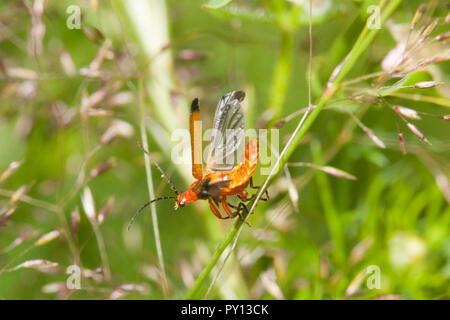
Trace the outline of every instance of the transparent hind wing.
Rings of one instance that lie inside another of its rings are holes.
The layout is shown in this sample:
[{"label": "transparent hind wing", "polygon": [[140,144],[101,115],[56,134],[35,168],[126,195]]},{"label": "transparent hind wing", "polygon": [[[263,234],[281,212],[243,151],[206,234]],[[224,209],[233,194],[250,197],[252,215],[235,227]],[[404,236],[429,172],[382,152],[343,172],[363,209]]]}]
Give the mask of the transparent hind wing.
[{"label": "transparent hind wing", "polygon": [[244,100],[245,94],[243,91],[232,91],[222,97],[217,106],[213,124],[213,129],[206,167],[206,171],[228,171],[232,169],[241,158],[243,153],[244,131],[244,117],[240,103]]}]

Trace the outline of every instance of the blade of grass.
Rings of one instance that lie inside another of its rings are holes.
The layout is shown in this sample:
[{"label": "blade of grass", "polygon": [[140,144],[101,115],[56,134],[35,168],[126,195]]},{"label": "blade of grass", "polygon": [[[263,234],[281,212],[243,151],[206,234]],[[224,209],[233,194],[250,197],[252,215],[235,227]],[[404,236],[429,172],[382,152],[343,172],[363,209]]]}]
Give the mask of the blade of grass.
[{"label": "blade of grass", "polygon": [[[333,244],[333,253],[337,263],[342,264],[345,258],[345,251],[344,240],[341,222],[340,221],[335,203],[328,176],[323,172],[317,172],[316,179],[320,191],[319,193],[325,216]],[[322,164],[323,162],[320,142],[316,141],[311,145],[314,163]]]},{"label": "blade of grass", "polygon": [[[156,209],[156,204],[152,203],[150,207],[151,211],[152,221],[158,260],[160,266],[162,277],[162,288],[164,296],[167,297],[168,295],[168,284],[165,269],[164,260],[159,231],[158,219]],[[145,126],[145,122],[144,117],[145,117],[144,106],[144,92],[142,80],[140,78],[138,92],[139,96],[139,100],[140,118],[141,118],[140,125],[142,144],[145,150],[149,150],[148,143]],[[147,154],[144,153],[147,182],[149,194],[149,199],[154,199],[154,189],[150,165],[150,160]]]},{"label": "blade of grass", "polygon": [[281,48],[279,57],[274,71],[273,80],[269,97],[269,106],[272,110],[275,118],[281,115],[286,97],[287,90],[288,90],[290,74],[291,74],[294,46],[294,39],[293,32],[285,30],[281,30]]}]

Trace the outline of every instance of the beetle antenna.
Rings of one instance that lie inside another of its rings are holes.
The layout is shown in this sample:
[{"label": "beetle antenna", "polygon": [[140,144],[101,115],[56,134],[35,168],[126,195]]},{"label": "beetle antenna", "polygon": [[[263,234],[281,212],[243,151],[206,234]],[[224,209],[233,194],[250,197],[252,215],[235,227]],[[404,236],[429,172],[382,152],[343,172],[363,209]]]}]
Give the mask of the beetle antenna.
[{"label": "beetle antenna", "polygon": [[144,204],[133,216],[130,221],[128,225],[127,230],[130,230],[131,226],[137,217],[141,212],[144,209],[149,205],[154,202],[162,200],[173,199],[177,199],[177,197],[173,196],[164,196],[166,197],[162,197],[154,199]]},{"label": "beetle antenna", "polygon": [[160,172],[165,180],[167,181],[169,185],[172,190],[176,195],[180,195],[178,191],[166,174],[163,170],[153,158],[149,153],[148,151],[144,149],[144,148],[138,140],[137,143],[139,147],[149,158],[156,167]]}]

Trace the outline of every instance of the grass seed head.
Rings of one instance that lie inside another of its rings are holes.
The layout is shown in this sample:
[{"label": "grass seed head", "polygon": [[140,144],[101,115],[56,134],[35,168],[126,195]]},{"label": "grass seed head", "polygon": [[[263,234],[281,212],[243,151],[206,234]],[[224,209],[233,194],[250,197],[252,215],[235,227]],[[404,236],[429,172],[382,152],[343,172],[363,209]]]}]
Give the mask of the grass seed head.
[{"label": "grass seed head", "polygon": [[384,143],[380,138],[376,136],[372,130],[368,128],[365,128],[364,131],[371,140],[379,147],[383,149],[387,148],[386,147]]},{"label": "grass seed head", "polygon": [[0,174],[0,183],[3,182],[13,175],[19,168],[21,165],[23,161],[15,161],[11,163],[10,163],[8,167]]},{"label": "grass seed head", "polygon": [[103,162],[98,165],[91,170],[89,175],[91,179],[97,177],[102,174],[106,172],[115,167],[116,167],[117,163],[116,158],[112,157],[106,161]]},{"label": "grass seed head", "polygon": [[426,143],[430,145],[432,145],[431,144],[424,134],[414,125],[413,124],[408,122],[409,123],[406,123],[407,126],[413,134],[417,136],[420,139]]},{"label": "grass seed head", "polygon": [[393,107],[396,112],[402,115],[407,118],[411,119],[420,120],[421,118],[416,110],[401,106],[397,105]]},{"label": "grass seed head", "polygon": [[25,185],[24,185],[17,189],[11,197],[10,202],[13,204],[15,204],[19,202],[22,198],[30,189],[33,183]]},{"label": "grass seed head", "polygon": [[60,231],[56,230],[53,230],[41,236],[34,244],[34,246],[41,246],[46,244],[56,239],[61,235]]},{"label": "grass seed head", "polygon": [[413,30],[416,26],[418,22],[422,16],[423,14],[426,10],[426,6],[425,4],[421,4],[415,13],[415,14],[412,20],[411,21],[410,26],[410,30]]},{"label": "grass seed head", "polygon": [[443,84],[442,82],[436,81],[422,81],[424,82],[420,82],[413,85],[414,88],[421,89],[429,88],[437,86]]},{"label": "grass seed head", "polygon": [[363,260],[369,250],[372,246],[374,241],[372,237],[369,237],[358,243],[352,250],[350,254],[349,261],[352,265],[357,263]]},{"label": "grass seed head", "polygon": [[122,137],[129,138],[133,136],[134,134],[134,130],[132,126],[127,122],[120,120],[115,119],[117,120],[113,120],[108,128],[103,134],[100,139],[100,144],[104,145],[108,144],[118,137]]},{"label": "grass seed head", "polygon": [[400,145],[400,148],[403,155],[406,155],[407,151],[406,150],[406,140],[403,133],[402,132],[398,132],[398,137]]},{"label": "grass seed head", "polygon": [[355,180],[357,179],[355,176],[348,173],[340,169],[334,167],[328,166],[323,166],[322,165],[321,170],[330,175],[338,178],[342,178],[351,180]]},{"label": "grass seed head", "polygon": [[88,219],[92,222],[96,222],[96,212],[94,200],[92,193],[89,187],[85,187],[84,190],[82,197],[82,202],[83,208]]},{"label": "grass seed head", "polygon": [[71,216],[71,229],[74,235],[77,235],[79,230],[80,219],[80,215],[78,207],[76,207],[75,210],[72,211]]},{"label": "grass seed head", "polygon": [[9,271],[13,271],[21,269],[34,269],[44,273],[51,274],[60,274],[63,272],[60,268],[58,263],[43,259],[32,259],[24,262],[11,269],[7,270]]}]

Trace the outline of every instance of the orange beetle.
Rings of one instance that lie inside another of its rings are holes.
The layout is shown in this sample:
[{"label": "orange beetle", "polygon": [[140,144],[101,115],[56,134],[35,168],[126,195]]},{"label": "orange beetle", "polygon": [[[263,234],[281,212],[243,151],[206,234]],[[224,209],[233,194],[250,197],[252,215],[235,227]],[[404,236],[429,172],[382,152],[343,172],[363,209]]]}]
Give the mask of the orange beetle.
[{"label": "orange beetle", "polygon": [[[191,184],[187,191],[179,193],[165,173],[147,151],[143,150],[150,158],[176,195],[163,197],[151,200],[140,208],[130,221],[130,225],[141,211],[152,202],[168,199],[175,199],[175,209],[181,208],[192,202],[199,200],[208,200],[211,210],[219,219],[235,218],[238,214],[242,220],[241,210],[246,209],[245,203],[253,199],[253,197],[249,198],[246,189],[249,184],[251,188],[256,189],[260,188],[253,185],[252,177],[257,166],[259,151],[258,138],[252,138],[245,148],[245,152],[240,163],[235,164],[235,157],[244,139],[244,118],[240,104],[246,95],[243,91],[233,91],[221,97],[216,110],[210,148],[206,167],[203,174],[201,157],[202,151],[202,135],[201,128],[197,125],[200,119],[199,99],[194,99],[191,105],[190,120],[191,151],[192,161],[192,173],[196,181]],[[237,207],[227,202],[227,196],[237,195],[241,201]],[[260,200],[268,200],[268,194],[266,189],[265,193],[266,197]],[[221,214],[220,207],[222,207],[226,215]]]}]

